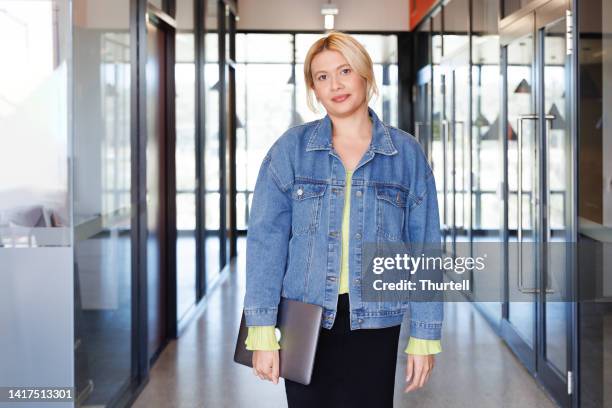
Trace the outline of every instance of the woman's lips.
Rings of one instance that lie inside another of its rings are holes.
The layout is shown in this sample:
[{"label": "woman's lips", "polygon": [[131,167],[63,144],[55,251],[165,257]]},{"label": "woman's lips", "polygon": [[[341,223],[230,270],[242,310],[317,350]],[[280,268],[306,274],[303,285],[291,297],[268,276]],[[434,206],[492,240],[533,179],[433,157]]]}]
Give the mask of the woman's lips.
[{"label": "woman's lips", "polygon": [[342,95],[332,98],[332,101],[337,102],[342,102],[347,99],[350,95],[351,94],[345,94],[343,95]]}]

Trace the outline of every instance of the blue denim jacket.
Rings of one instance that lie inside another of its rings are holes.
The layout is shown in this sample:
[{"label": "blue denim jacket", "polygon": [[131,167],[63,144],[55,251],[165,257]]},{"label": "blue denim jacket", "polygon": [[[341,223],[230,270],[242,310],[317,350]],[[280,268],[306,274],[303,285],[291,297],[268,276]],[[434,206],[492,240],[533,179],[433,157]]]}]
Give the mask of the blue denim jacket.
[{"label": "blue denim jacket", "polygon": [[[246,256],[246,289],[244,309],[247,326],[275,325],[280,296],[323,306],[322,327],[331,329],[336,315],[340,269],[342,216],[344,201],[345,167],[332,146],[332,122],[327,114],[323,119],[290,128],[271,147],[263,160],[257,177],[249,220]],[[413,136],[381,122],[372,109],[368,108],[372,123],[372,140],[369,148],[353,171],[350,202],[349,287],[351,329],[380,328],[401,324],[405,312],[410,311],[410,335],[421,339],[440,339],[444,305],[440,301],[368,302],[361,300],[361,256],[363,243],[386,242],[440,243],[440,227],[435,180],[422,148]]]}]

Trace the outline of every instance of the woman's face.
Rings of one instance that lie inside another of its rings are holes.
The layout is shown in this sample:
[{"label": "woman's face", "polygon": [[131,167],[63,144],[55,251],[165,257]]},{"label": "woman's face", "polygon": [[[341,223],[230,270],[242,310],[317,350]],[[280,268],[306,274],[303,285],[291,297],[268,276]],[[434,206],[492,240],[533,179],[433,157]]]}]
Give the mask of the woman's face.
[{"label": "woman's face", "polygon": [[314,91],[317,98],[325,108],[328,114],[333,116],[344,117],[349,116],[366,103],[366,80],[353,70],[341,53],[337,51],[325,50],[315,56],[311,63],[311,71],[313,76],[314,86]]}]

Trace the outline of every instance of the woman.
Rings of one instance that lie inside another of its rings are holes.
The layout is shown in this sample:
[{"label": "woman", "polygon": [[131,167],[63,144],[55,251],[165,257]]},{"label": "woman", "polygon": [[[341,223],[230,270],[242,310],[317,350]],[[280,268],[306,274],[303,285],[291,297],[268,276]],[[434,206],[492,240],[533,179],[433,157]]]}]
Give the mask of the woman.
[{"label": "woman", "polygon": [[436,189],[433,175],[421,148],[413,137],[380,121],[367,102],[377,93],[371,59],[364,47],[348,34],[332,32],[312,45],[305,59],[304,71],[310,109],[315,110],[312,94],[328,113],[323,119],[291,128],[274,143],[263,160],[256,183],[250,216],[247,240],[247,280],[245,300],[245,317],[249,332],[245,347],[253,351],[253,371],[259,378],[279,383],[279,347],[274,331],[278,304],[281,296],[323,306],[323,320],[311,383],[307,386],[284,379],[289,407],[333,406],[338,407],[392,407],[399,332],[404,313],[410,308],[411,336],[405,351],[407,355],[406,392],[421,388],[432,373],[435,354],[441,352],[440,337],[443,314],[441,302],[368,302],[361,297],[361,250],[364,243],[400,241],[418,243],[440,243],[440,236]]}]

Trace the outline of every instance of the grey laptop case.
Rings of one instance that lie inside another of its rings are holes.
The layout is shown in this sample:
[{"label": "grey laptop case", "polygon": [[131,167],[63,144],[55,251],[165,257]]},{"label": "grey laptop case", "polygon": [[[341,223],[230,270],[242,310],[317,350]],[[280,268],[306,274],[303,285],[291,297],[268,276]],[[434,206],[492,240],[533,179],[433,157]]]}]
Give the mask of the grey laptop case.
[{"label": "grey laptop case", "polygon": [[[277,327],[280,331],[281,336],[279,342],[281,348],[279,353],[280,367],[280,376],[305,385],[309,384],[311,379],[322,317],[322,306],[310,304],[298,301],[281,298],[277,319]],[[234,361],[252,368],[252,352],[246,349],[245,343],[248,333],[248,328],[245,322],[245,317],[243,311],[234,357]]]}]

